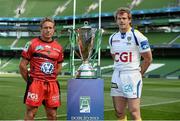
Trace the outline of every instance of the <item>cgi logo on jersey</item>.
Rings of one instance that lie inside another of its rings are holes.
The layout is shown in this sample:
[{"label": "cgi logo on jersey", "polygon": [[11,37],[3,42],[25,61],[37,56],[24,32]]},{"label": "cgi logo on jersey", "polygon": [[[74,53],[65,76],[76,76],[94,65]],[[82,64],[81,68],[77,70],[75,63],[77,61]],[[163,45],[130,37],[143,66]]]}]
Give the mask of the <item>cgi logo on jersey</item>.
[{"label": "cgi logo on jersey", "polygon": [[38,95],[36,93],[28,92],[27,98],[35,102],[38,101]]},{"label": "cgi logo on jersey", "polygon": [[115,53],[115,61],[117,62],[121,61],[119,62],[132,62],[132,52],[124,52],[120,53]]}]

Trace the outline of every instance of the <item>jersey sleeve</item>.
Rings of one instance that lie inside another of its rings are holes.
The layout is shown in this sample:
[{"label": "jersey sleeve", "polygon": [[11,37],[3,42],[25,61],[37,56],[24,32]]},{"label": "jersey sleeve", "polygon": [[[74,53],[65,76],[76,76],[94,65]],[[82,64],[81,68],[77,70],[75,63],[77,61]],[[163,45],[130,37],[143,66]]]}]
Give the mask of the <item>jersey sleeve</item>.
[{"label": "jersey sleeve", "polygon": [[33,42],[30,41],[26,43],[25,47],[24,47],[22,52],[21,55],[22,57],[28,60],[32,59],[31,58],[32,53],[32,49],[30,48],[32,48],[32,44],[31,43]]},{"label": "jersey sleeve", "polygon": [[142,33],[137,30],[135,30],[135,33],[138,41],[139,47],[140,54],[141,53],[145,52],[150,51],[150,47],[149,43],[148,38],[143,35]]},{"label": "jersey sleeve", "polygon": [[115,53],[113,48],[112,47],[112,43],[113,37],[115,34],[116,33],[112,34],[109,38],[109,41],[110,53],[113,54]]},{"label": "jersey sleeve", "polygon": [[58,63],[62,63],[64,60],[64,55],[62,47],[61,46],[58,59]]}]

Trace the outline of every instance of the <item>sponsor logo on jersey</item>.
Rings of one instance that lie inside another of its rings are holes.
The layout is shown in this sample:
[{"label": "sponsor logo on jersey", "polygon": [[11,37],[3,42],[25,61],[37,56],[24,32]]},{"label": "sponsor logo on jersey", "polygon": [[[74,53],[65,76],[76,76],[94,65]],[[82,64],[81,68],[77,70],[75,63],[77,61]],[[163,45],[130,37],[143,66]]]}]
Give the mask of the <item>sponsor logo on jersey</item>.
[{"label": "sponsor logo on jersey", "polygon": [[52,101],[55,102],[59,101],[59,95],[54,95],[56,96],[52,96]]},{"label": "sponsor logo on jersey", "polygon": [[51,48],[51,46],[47,45],[44,46],[47,48]]},{"label": "sponsor logo on jersey", "polygon": [[112,40],[113,44],[115,42],[120,42],[120,40]]},{"label": "sponsor logo on jersey", "polygon": [[117,83],[113,83],[112,81],[111,86],[111,88],[116,88],[117,90],[118,86]]},{"label": "sponsor logo on jersey", "polygon": [[30,92],[28,92],[27,99],[29,99],[35,102],[38,101],[38,94]]},{"label": "sponsor logo on jersey", "polygon": [[30,41],[26,43],[24,49],[22,50],[27,51],[28,50],[31,44],[31,41]]},{"label": "sponsor logo on jersey", "polygon": [[121,61],[119,62],[132,62],[132,52],[123,52],[119,53],[115,53],[115,61],[117,62]]},{"label": "sponsor logo on jersey", "polygon": [[37,51],[38,50],[43,50],[45,48],[41,45],[37,46],[36,46],[35,50]]},{"label": "sponsor logo on jersey", "polygon": [[54,65],[53,64],[49,62],[46,62],[42,64],[41,67],[41,71],[46,74],[52,74],[54,70]]},{"label": "sponsor logo on jersey", "polygon": [[145,41],[140,42],[140,45],[143,50],[150,48],[148,41],[147,40]]},{"label": "sponsor logo on jersey", "polygon": [[132,92],[133,90],[133,86],[130,84],[126,85],[124,87],[124,92]]},{"label": "sponsor logo on jersey", "polygon": [[52,49],[57,51],[60,52],[60,50],[56,48],[54,48]]}]

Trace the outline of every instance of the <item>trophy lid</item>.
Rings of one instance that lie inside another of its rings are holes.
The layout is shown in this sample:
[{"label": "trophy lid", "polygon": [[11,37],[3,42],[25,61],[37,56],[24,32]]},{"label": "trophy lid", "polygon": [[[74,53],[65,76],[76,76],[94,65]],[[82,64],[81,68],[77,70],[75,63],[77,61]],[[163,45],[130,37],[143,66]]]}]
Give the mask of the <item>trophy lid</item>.
[{"label": "trophy lid", "polygon": [[84,21],[84,26],[80,28],[85,29],[91,29],[93,27],[89,26],[88,21]]}]

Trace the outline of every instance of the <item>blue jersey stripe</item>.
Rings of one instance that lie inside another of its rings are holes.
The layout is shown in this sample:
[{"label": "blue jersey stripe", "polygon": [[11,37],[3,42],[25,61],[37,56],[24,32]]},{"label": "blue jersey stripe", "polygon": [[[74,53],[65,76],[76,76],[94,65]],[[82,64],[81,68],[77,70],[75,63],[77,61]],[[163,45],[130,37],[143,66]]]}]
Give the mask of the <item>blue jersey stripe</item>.
[{"label": "blue jersey stripe", "polygon": [[112,42],[113,36],[118,32],[116,32],[111,36],[109,44],[112,46]]},{"label": "blue jersey stripe", "polygon": [[139,90],[141,81],[140,79],[137,85],[137,98],[140,98]]},{"label": "blue jersey stripe", "polygon": [[137,46],[139,46],[139,44],[136,36],[135,35],[134,29],[132,28],[131,30],[133,34],[135,41]]}]

